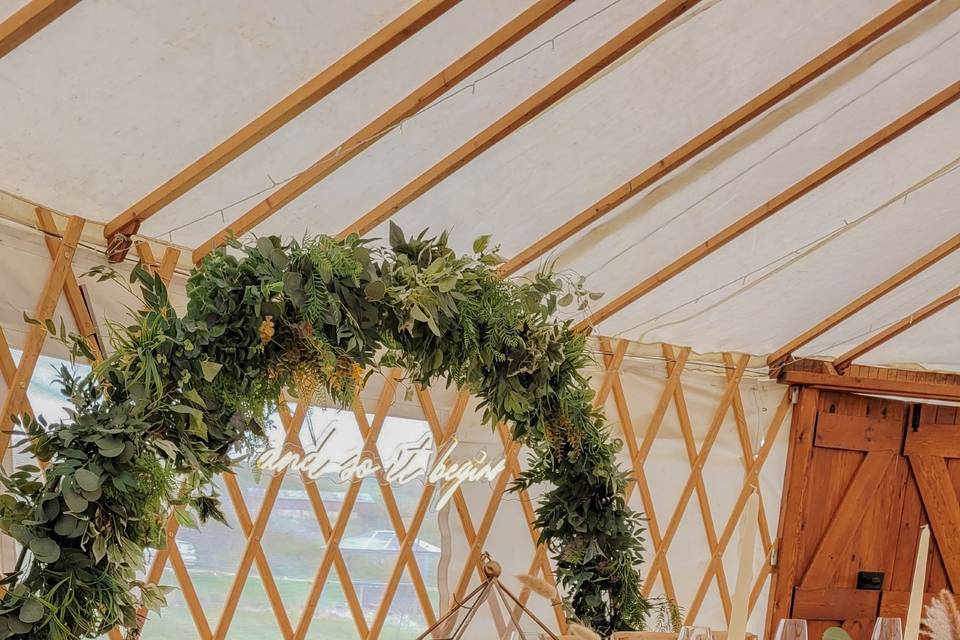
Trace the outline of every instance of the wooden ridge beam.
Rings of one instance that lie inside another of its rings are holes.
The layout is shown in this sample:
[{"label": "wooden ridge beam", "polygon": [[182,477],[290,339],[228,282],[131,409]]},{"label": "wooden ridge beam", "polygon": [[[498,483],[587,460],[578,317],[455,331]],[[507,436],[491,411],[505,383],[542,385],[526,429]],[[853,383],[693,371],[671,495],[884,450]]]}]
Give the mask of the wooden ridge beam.
[{"label": "wooden ridge beam", "polygon": [[352,233],[365,234],[389,218],[485,151],[558,102],[626,54],[653,36],[700,2],[700,0],[666,0],[657,6],[529,97],[371,210],[350,224],[337,235],[342,238]]},{"label": "wooden ridge beam", "polygon": [[835,368],[842,373],[854,360],[879,346],[954,303],[960,298],[960,286],[958,286],[907,316],[887,327],[846,352],[833,361]]},{"label": "wooden ridge beam", "polygon": [[235,220],[197,248],[193,254],[193,262],[198,262],[211,251],[224,243],[230,235],[240,236],[246,233],[307,191],[343,165],[379,140],[381,136],[421,110],[569,5],[574,0],[539,0],[507,23],[368,124],[344,140],[314,163]]},{"label": "wooden ridge beam", "polygon": [[632,197],[677,169],[708,148],[731,135],[842,62],[863,49],[934,1],[930,0],[903,0],[845,37],[761,93],[645,169],[640,173],[535,242],[502,265],[501,274],[508,275],[524,267],[595,222]]},{"label": "wooden ridge beam", "polygon": [[1,23],[0,24],[0,58],[2,58],[55,20],[79,2],[79,0],[32,0]]},{"label": "wooden ridge beam", "polygon": [[960,82],[954,82],[933,96],[853,146],[711,237],[693,248],[622,294],[575,326],[580,330],[588,330],[609,318],[714,252],[774,215],[799,199],[956,101],[960,96]]},{"label": "wooden ridge beam", "polygon": [[788,357],[797,349],[805,345],[858,312],[960,248],[960,233],[952,237],[929,252],[907,265],[899,271],[784,345],[768,356],[768,364],[772,367],[778,364]]},{"label": "wooden ridge beam", "polygon": [[255,119],[111,220],[104,228],[104,237],[111,239],[118,234],[131,235],[137,231],[140,224],[177,199],[232,161],[384,56],[457,4],[459,0],[421,0]]}]

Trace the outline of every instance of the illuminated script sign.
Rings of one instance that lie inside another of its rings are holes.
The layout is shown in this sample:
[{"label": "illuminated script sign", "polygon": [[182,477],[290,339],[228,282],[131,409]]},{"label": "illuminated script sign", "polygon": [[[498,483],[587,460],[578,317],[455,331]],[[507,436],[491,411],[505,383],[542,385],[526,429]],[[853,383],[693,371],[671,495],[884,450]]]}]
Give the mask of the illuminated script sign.
[{"label": "illuminated script sign", "polygon": [[310,450],[293,451],[283,446],[271,448],[258,457],[256,465],[262,469],[279,473],[289,470],[300,473],[314,480],[325,474],[333,475],[343,482],[359,481],[381,472],[388,483],[402,485],[418,478],[438,486],[439,496],[435,509],[442,509],[463,482],[494,481],[505,470],[505,459],[489,460],[486,452],[482,451],[472,458],[457,459],[454,455],[458,442],[454,438],[438,453],[431,465],[433,446],[430,436],[425,436],[418,442],[398,446],[391,458],[381,467],[373,456],[362,453],[336,457],[326,449],[335,432],[331,428],[316,447]]}]

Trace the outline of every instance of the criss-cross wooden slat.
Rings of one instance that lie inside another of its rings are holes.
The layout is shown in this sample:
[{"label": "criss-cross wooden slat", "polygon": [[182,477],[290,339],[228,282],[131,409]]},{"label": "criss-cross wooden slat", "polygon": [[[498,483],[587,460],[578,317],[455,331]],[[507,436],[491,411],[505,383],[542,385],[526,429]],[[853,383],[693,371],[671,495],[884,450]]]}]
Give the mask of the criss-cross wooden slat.
[{"label": "criss-cross wooden slat", "polygon": [[[47,335],[47,329],[41,324],[30,326],[18,366],[12,380],[9,385],[0,412],[0,459],[5,452],[12,436],[12,416],[22,414],[26,399],[28,386],[42,351]],[[41,322],[52,319],[58,302],[62,294],[67,275],[72,270],[72,261],[85,222],[83,218],[74,216],[70,218],[58,248],[34,313],[34,319]]]},{"label": "criss-cross wooden slat", "polygon": [[[102,357],[102,345],[89,308],[71,264],[67,271],[63,291],[79,334],[85,339],[88,345],[98,359]],[[55,258],[61,242],[61,233],[50,210],[42,207],[36,207],[35,211],[39,229],[44,232],[44,239],[52,260]]]},{"label": "criss-cross wooden slat", "polygon": [[[619,369],[629,344],[628,340],[621,340],[613,353],[608,355],[610,344],[608,338],[601,338],[600,345],[604,353],[604,365],[605,369],[604,384],[598,391],[597,403],[600,407],[605,401],[604,387],[609,379],[609,387],[613,393],[616,410],[627,445],[630,457],[632,477],[628,484],[627,495],[628,500],[634,487],[638,490],[646,519],[650,540],[655,548],[660,548],[662,541],[659,522],[643,464],[650,445],[643,452],[630,413],[623,387]],[[668,374],[668,381],[660,401],[645,434],[644,443],[652,443],[659,429],[668,404],[679,379],[690,349],[684,349],[674,371]],[[664,563],[658,572],[666,596],[674,601],[678,601],[670,569]]]},{"label": "criss-cross wooden slat", "polygon": [[[528,574],[539,573],[552,587],[557,588],[557,582],[545,547],[539,543],[540,534],[535,524],[536,516],[531,498],[527,489],[519,489],[517,493],[524,516],[535,550]],[[506,455],[506,475],[516,480],[522,471],[516,455]],[[566,616],[560,601],[551,604],[561,633],[565,633],[567,628]],[[502,423],[498,423],[497,429],[504,451],[510,451],[513,447],[507,427]]]},{"label": "criss-cross wooden slat", "polygon": [[[433,625],[436,621],[431,600],[415,557],[404,545],[409,536],[393,491],[386,475],[375,440],[374,445],[369,452],[369,457],[378,468],[376,477],[390,521],[401,547],[396,563],[400,568],[395,570],[397,583],[402,572],[402,566],[405,564],[428,626]],[[366,416],[358,399],[354,405],[354,412],[361,435],[364,439],[371,430],[367,423]],[[375,638],[379,635],[386,613],[385,609],[381,615],[379,608],[374,623],[371,627],[368,637]],[[425,505],[419,503],[414,515],[416,525],[413,529],[417,530],[429,504],[429,496]],[[388,592],[385,592],[381,605],[386,601],[388,606],[396,587],[394,583],[391,589],[388,581]],[[408,544],[414,543],[412,538]]]},{"label": "criss-cross wooden slat", "polygon": [[[746,473],[749,473],[754,455],[739,385],[733,395],[733,412],[739,440],[743,455],[741,459]],[[765,550],[772,545],[769,525],[763,501],[763,494],[758,494],[760,503],[759,507],[758,522],[760,538]],[[728,381],[732,379],[735,366],[732,355],[724,352],[723,359],[726,366],[725,371]]]},{"label": "criss-cross wooden slat", "polygon": [[[425,419],[429,426],[435,443],[440,442],[444,437],[444,432],[449,430],[442,427],[429,391],[417,386],[415,390]],[[452,500],[459,517],[463,533],[468,545],[472,545],[476,539],[476,531],[464,494],[459,486],[454,493]],[[460,391],[449,418],[449,424],[460,423],[471,396],[468,392]],[[497,629],[502,632],[507,628],[501,612],[494,599],[486,599]],[[478,561],[475,565],[476,572],[481,581],[486,579],[482,561]]]},{"label": "criss-cross wooden slat", "polygon": [[[748,355],[740,356],[735,372],[735,376],[729,380],[715,412],[709,429],[702,443],[696,459],[691,465],[693,469],[680,495],[679,501],[665,530],[661,546],[657,549],[650,566],[650,576],[652,577],[656,568],[666,561],[666,554],[674,537],[678,530],[682,518],[699,476],[698,471],[703,467],[720,431],[723,422],[732,402],[732,397],[737,387],[749,360]],[[654,583],[649,576],[643,587],[644,594],[649,594]]]},{"label": "criss-cross wooden slat", "polygon": [[[299,620],[294,632],[294,639],[303,640],[308,630],[330,571],[336,556],[339,552],[339,545],[354,507],[362,485],[362,480],[354,480],[344,495],[339,514],[327,540],[327,545],[311,586]],[[368,456],[374,452],[379,434],[385,421],[396,391],[397,382],[400,372],[392,369],[386,377],[375,411],[373,420],[364,436],[362,453]]]},{"label": "criss-cross wooden slat", "polygon": [[[722,565],[722,557],[735,531],[749,496],[758,483],[759,475],[775,442],[790,407],[789,395],[785,393],[765,433],[764,439],[744,478],[740,492],[721,534],[707,566],[703,577],[687,610],[687,619],[692,620],[698,612],[712,577],[717,568]],[[766,549],[768,558],[775,545],[770,544]]]},{"label": "criss-cross wooden slat", "polygon": [[[277,473],[270,479],[265,490],[257,516],[246,535],[246,541],[235,576],[230,588],[222,611],[212,637],[216,640],[224,640],[227,633],[254,560],[259,557],[263,558],[264,566],[267,566],[260,541],[282,485],[284,473]],[[294,435],[298,434],[304,420],[309,402],[303,401],[298,404],[294,418],[287,423],[284,445],[290,445]],[[274,609],[282,633],[290,632],[290,626],[282,605],[278,609]],[[281,412],[286,408],[281,404]],[[264,585],[268,584],[265,578]]]},{"label": "criss-cross wooden slat", "polygon": [[[711,585],[716,583],[718,595],[730,590],[723,572],[723,557],[737,531],[749,494],[756,490],[760,472],[769,457],[791,406],[786,392],[754,453],[740,387],[748,358],[723,353],[725,383],[702,443],[698,449],[682,383],[691,350],[662,346],[665,382],[643,433],[639,433],[630,414],[622,369],[630,346],[627,341],[600,341],[602,373],[594,382],[598,407],[610,401],[623,434],[632,470],[629,491],[638,490],[654,555],[645,564],[644,592],[649,594],[655,583],[661,585],[666,596],[686,608],[688,623],[698,616]],[[349,611],[361,639],[373,640],[382,635],[403,575],[416,560],[412,551],[437,488],[426,484],[408,522],[403,523],[395,497],[388,489],[383,502],[401,520],[396,532],[401,545],[377,608],[368,623],[339,545],[355,506],[361,482],[354,482],[348,489],[335,523],[331,523],[316,483],[300,474],[326,544],[303,611],[295,623],[289,619],[260,540],[272,515],[283,476],[271,477],[257,516],[252,517],[236,477],[224,477],[227,495],[234,505],[238,526],[246,540],[223,612],[215,626],[209,621],[175,542],[178,522],[172,517],[166,525],[170,541],[166,549],[159,551],[147,574],[147,582],[158,582],[168,561],[174,573],[199,639],[229,638],[237,604],[254,562],[266,593],[266,599],[278,621],[280,638],[304,638],[313,620],[321,594],[333,568],[337,573]],[[697,494],[700,518],[713,518],[707,494],[698,486],[705,480],[703,469],[723,425],[732,425],[742,451],[744,472],[741,489],[721,530],[716,530],[703,551],[705,567],[692,600],[678,599],[667,555],[690,500]],[[462,597],[474,575],[479,576],[479,555],[498,526],[497,515],[507,483],[521,472],[518,447],[510,439],[507,424],[495,427],[505,451],[506,471],[493,485],[491,496],[483,508],[482,516],[476,523],[462,491],[454,492],[449,507],[457,510],[469,550],[452,595]],[[691,470],[664,530],[643,467],[672,404]],[[391,370],[370,424],[361,404],[354,412],[366,454],[378,461],[376,444],[391,406],[401,372]],[[428,389],[414,389],[436,445],[440,446],[456,433],[471,397],[465,391],[458,395],[445,422],[441,424]],[[534,504],[527,491],[517,493],[534,547],[529,572],[555,584],[551,562],[545,548],[537,545]],[[749,607],[754,607],[770,577],[773,534],[762,510],[757,524],[761,529],[761,549],[765,560],[752,585]],[[279,409],[289,448],[302,449],[300,433],[307,407],[298,407],[296,416],[291,417],[285,403]],[[500,604],[489,603],[499,638],[510,637]],[[9,352],[5,359],[0,339],[0,370],[9,376],[16,373]],[[557,602],[554,607],[558,630],[566,631],[562,608]],[[524,589],[519,602],[526,604],[533,594]],[[144,251],[145,264],[161,267]],[[111,640],[122,640],[116,630],[110,632]]]},{"label": "criss-cross wooden slat", "polygon": [[[476,533],[476,538],[469,548],[463,570],[453,592],[455,600],[462,602],[469,584],[471,572],[470,568],[478,562],[482,551],[490,532],[511,473],[502,473],[496,481]],[[507,468],[518,465],[517,458],[519,446],[516,442],[511,441],[504,451]]]}]

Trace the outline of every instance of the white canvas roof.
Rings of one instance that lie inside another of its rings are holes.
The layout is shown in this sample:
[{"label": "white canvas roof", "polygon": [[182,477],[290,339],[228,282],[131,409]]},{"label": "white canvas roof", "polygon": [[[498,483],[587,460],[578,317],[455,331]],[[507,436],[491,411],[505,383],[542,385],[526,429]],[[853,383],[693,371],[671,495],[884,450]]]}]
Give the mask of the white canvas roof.
[{"label": "white canvas roof", "polygon": [[[475,235],[490,233],[511,258],[807,62],[897,4],[926,4],[922,10],[540,257],[587,276],[587,287],[605,293],[598,308],[960,79],[960,0],[917,2],[882,0],[708,0],[700,2],[395,213],[391,218],[407,231],[448,229],[457,248],[466,251]],[[40,237],[19,224],[34,225],[29,202],[106,224],[411,7],[414,2],[294,0],[275,4],[249,0],[220,3],[87,0],[69,9],[0,59],[0,177],[3,265],[12,278],[0,322],[16,336],[23,309],[31,310],[50,257]],[[766,356],[960,231],[960,105],[953,102],[598,324],[599,334],[691,346],[698,352],[735,351]],[[433,102],[254,228],[255,235],[335,234],[368,212],[658,5],[654,0],[575,0]],[[253,147],[144,221],[137,234],[192,250],[491,34],[535,4],[530,0],[462,0]],[[959,252],[951,254],[796,351],[795,355],[836,356],[960,285]],[[944,310],[861,357],[858,362],[960,369],[959,305]],[[99,286],[93,297],[101,318],[120,312],[121,297]],[[102,231],[89,231],[81,255],[93,264]],[[0,0],[0,21],[19,11],[25,0]],[[383,223],[370,235],[385,236]]]}]

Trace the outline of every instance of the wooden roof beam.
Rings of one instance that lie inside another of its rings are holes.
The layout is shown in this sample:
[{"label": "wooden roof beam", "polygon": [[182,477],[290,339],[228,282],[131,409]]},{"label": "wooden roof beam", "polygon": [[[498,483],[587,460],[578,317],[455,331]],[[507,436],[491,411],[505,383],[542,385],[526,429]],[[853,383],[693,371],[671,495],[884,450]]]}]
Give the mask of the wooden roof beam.
[{"label": "wooden roof beam", "polygon": [[198,247],[193,253],[193,261],[198,262],[213,249],[223,244],[230,235],[240,236],[248,232],[331,174],[337,169],[375,143],[381,136],[421,110],[569,5],[574,0],[539,0],[532,5],[408,95],[361,129],[344,140],[311,165]]},{"label": "wooden roof beam", "polygon": [[80,0],[32,0],[0,24],[0,58],[2,58],[59,17],[68,10],[77,4]]},{"label": "wooden roof beam", "polygon": [[444,179],[581,86],[604,69],[653,36],[700,2],[700,0],[665,0],[611,39],[542,88],[364,215],[349,225],[337,235],[342,238],[352,233],[364,234],[370,231],[431,189]]},{"label": "wooden roof beam", "polygon": [[928,268],[954,252],[960,247],[960,234],[957,234],[919,258],[812,327],[769,355],[767,364],[774,368],[795,351],[847,319]]},{"label": "wooden roof beam", "polygon": [[459,0],[421,0],[410,8],[241,129],[117,216],[105,226],[104,235],[109,239],[121,233],[128,236],[136,233],[140,224],[189,191],[207,178],[364,70],[457,4]]},{"label": "wooden roof beam", "polygon": [[960,299],[960,285],[921,308],[877,333],[840,356],[834,359],[833,363],[838,372],[843,372],[853,361],[942,310]]},{"label": "wooden roof beam", "polygon": [[928,118],[954,102],[960,97],[960,82],[954,82],[933,96],[839,155],[705,241],[699,244],[577,324],[578,329],[587,330],[609,318],[668,281],[810,192],[924,121]]},{"label": "wooden roof beam", "polygon": [[705,150],[731,135],[830,70],[867,46],[924,8],[932,4],[935,0],[903,0],[845,37],[770,87],[659,160],[647,167],[640,173],[528,247],[502,265],[501,274],[508,275],[524,267],[600,219],[627,200],[679,168]]}]

